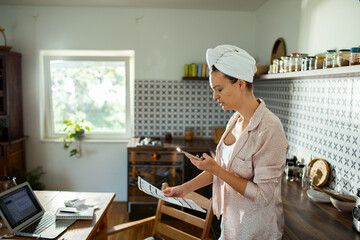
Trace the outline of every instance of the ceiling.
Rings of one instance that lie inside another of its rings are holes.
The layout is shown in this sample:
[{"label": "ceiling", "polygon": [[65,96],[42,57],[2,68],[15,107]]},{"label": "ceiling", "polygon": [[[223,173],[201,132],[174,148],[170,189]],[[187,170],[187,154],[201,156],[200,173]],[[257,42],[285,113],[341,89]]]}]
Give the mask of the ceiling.
[{"label": "ceiling", "polygon": [[269,0],[0,0],[0,5],[35,5],[58,6],[100,7],[112,7],[135,8],[159,8],[182,9],[214,10],[222,10],[245,11],[254,11],[258,8],[264,3]]}]

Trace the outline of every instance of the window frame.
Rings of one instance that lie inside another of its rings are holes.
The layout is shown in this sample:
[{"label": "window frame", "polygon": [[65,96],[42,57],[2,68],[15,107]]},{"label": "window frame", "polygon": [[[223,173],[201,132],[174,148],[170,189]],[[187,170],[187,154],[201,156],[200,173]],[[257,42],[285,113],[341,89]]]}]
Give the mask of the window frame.
[{"label": "window frame", "polygon": [[111,133],[99,132],[88,132],[86,135],[85,141],[90,140],[111,141],[128,140],[133,136],[134,122],[134,62],[135,54],[133,50],[116,51],[72,50],[42,50],[40,53],[40,74],[41,78],[40,95],[41,100],[40,103],[40,112],[41,116],[40,118],[41,140],[57,140],[62,137],[64,137],[64,134],[56,133],[53,129],[53,111],[51,98],[52,96],[51,87],[50,64],[50,60],[80,60],[89,61],[93,60],[104,61],[125,61],[126,77],[125,85],[126,97],[126,120],[125,133],[117,132]]}]

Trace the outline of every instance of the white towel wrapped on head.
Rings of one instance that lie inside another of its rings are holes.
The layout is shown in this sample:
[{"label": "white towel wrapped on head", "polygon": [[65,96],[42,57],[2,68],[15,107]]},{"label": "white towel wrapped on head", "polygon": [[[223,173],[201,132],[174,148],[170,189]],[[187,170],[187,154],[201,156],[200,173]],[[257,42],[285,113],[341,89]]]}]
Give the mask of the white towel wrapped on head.
[{"label": "white towel wrapped on head", "polygon": [[207,63],[209,68],[214,65],[218,70],[232,77],[240,79],[249,82],[253,83],[253,78],[256,71],[256,62],[254,58],[242,49],[235,46],[229,45],[220,45],[213,49],[208,49],[206,53],[206,57]]}]

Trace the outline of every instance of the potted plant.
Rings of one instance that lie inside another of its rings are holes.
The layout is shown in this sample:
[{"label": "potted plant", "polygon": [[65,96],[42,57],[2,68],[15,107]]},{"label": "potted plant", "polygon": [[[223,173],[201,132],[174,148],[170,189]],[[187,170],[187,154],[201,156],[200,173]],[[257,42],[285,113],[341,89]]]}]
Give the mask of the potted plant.
[{"label": "potted plant", "polygon": [[85,137],[85,135],[86,131],[90,131],[90,128],[88,124],[85,120],[81,120],[72,122],[71,120],[63,120],[66,125],[66,126],[64,130],[66,134],[65,138],[60,138],[61,141],[63,141],[65,149],[69,149],[71,144],[72,143],[76,140],[78,144],[75,148],[70,151],[70,157],[75,156],[80,157],[81,155],[81,142]]}]

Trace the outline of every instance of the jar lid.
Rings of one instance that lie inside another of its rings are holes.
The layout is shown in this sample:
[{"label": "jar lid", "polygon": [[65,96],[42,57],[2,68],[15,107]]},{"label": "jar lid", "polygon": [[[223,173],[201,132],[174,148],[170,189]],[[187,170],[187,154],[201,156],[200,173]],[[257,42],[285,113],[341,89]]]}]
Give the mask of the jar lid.
[{"label": "jar lid", "polygon": [[334,50],[327,50],[328,53],[333,53],[337,51]]},{"label": "jar lid", "polygon": [[315,55],[316,59],[324,59],[326,57],[324,56],[316,56]]},{"label": "jar lid", "polygon": [[340,49],[339,52],[349,52],[351,50],[349,49]]},{"label": "jar lid", "polygon": [[360,52],[360,48],[358,47],[353,47],[352,49],[351,47],[351,52]]},{"label": "jar lid", "polygon": [[287,162],[287,166],[294,166],[294,162]]},{"label": "jar lid", "polygon": [[297,55],[301,53],[290,53],[291,56]]},{"label": "jar lid", "polygon": [[308,58],[312,58],[312,59],[316,57],[314,56],[308,56]]}]

